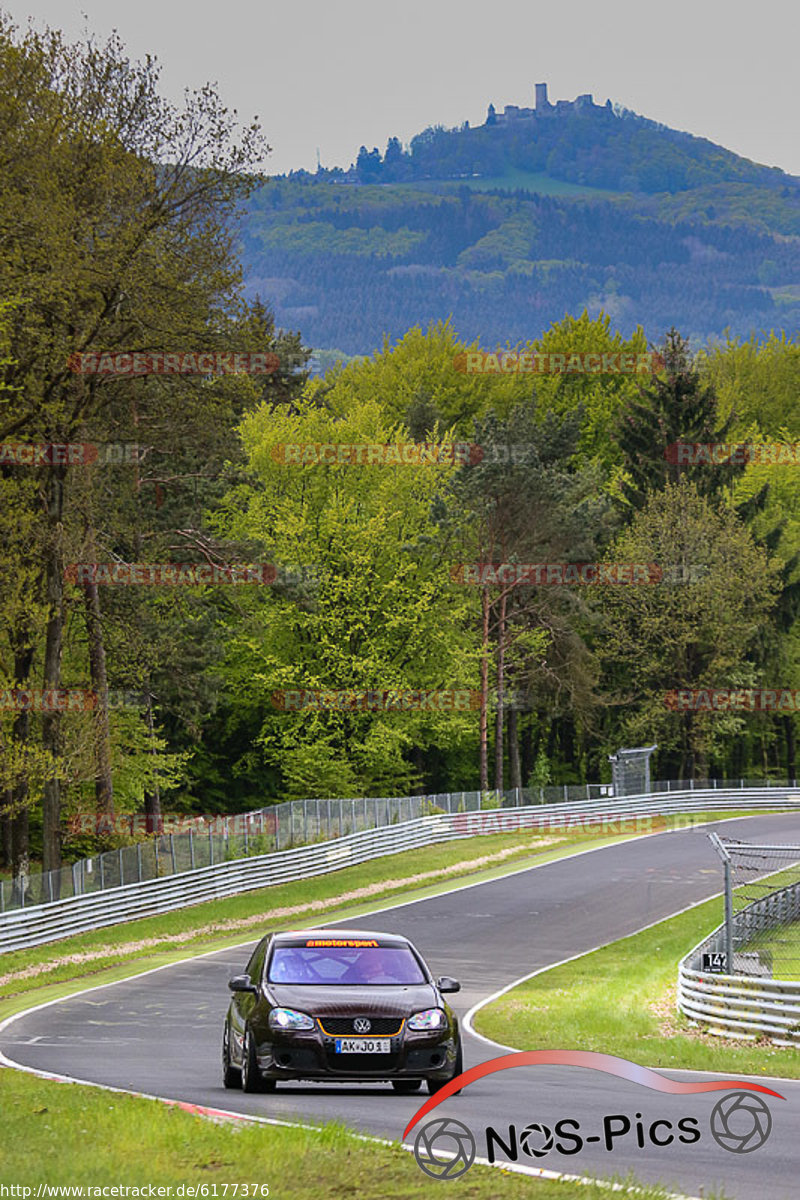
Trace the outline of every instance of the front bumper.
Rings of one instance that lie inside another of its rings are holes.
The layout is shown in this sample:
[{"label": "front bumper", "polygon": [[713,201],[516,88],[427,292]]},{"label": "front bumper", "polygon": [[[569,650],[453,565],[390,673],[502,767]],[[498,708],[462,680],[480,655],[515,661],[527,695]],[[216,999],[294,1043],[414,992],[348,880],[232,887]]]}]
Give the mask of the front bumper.
[{"label": "front bumper", "polygon": [[413,1033],[406,1029],[398,1036],[389,1038],[390,1052],[386,1054],[335,1053],[336,1038],[318,1030],[288,1035],[271,1032],[257,1044],[257,1062],[263,1075],[270,1079],[355,1080],[419,1079],[427,1078],[444,1079],[452,1076],[456,1060],[457,1040],[448,1029],[437,1034]]}]

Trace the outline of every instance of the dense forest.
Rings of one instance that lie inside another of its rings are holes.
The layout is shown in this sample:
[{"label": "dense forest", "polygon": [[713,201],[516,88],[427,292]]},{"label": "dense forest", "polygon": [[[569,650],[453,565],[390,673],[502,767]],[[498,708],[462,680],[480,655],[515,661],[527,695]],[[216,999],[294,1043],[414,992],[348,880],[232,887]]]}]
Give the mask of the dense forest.
[{"label": "dense forest", "polygon": [[[97,844],[71,833],[75,813],[147,813],[154,828],[162,812],[235,812],[294,797],[376,795],[609,779],[608,755],[621,746],[657,742],[656,777],[796,776],[797,712],[679,710],[668,699],[683,690],[769,688],[800,692],[800,478],[796,461],[675,462],[674,443],[800,443],[800,346],[792,336],[750,333],[767,304],[777,326],[787,312],[756,279],[770,261],[782,281],[797,271],[798,241],[751,227],[638,215],[623,205],[464,190],[451,196],[301,179],[262,183],[254,172],[264,149],[258,129],[237,129],[211,88],[174,110],[160,98],[153,64],[131,64],[118,40],[86,47],[0,25],[2,104],[0,380],[0,831],[4,866],[18,872],[32,855],[49,869]],[[651,376],[464,374],[455,363],[475,342],[522,341],[532,353],[644,353],[657,342],[664,366]],[[281,366],[270,374],[77,374],[72,355],[101,351],[130,355],[271,352]],[[529,586],[495,575],[469,586],[459,564],[657,564],[653,586]],[[286,692],[391,693],[461,689],[480,697],[474,708],[290,706]],[[377,461],[287,455],[286,447],[378,446],[474,443],[483,453]],[[310,378],[310,346],[328,346],[368,356]],[[98,702],[81,710],[18,699],[81,689]],[[41,456],[36,446],[134,446],[135,453]],[[232,564],[270,564],[257,583],[233,579]],[[687,339],[717,328],[722,314],[732,333],[700,347]]]}]

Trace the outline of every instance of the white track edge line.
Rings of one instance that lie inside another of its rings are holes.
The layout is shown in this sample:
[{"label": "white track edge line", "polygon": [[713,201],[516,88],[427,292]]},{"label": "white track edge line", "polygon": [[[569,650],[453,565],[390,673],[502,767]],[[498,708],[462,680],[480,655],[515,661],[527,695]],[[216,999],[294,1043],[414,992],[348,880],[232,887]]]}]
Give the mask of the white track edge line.
[{"label": "white track edge line", "polygon": [[[599,846],[560,857],[541,864],[530,866],[499,875],[494,879],[479,881],[444,890],[426,898],[401,902],[371,910],[360,915],[367,916],[452,894],[498,880],[508,878],[526,871],[539,869],[588,854],[674,832],[688,832],[706,825],[729,820],[746,820],[761,815],[757,813],[740,817],[706,821],[683,830],[660,831],[626,838],[608,845]],[[0,1023],[0,1033],[22,1017],[43,1010],[56,1004],[82,996],[105,987],[113,987],[120,983],[127,982],[198,959],[213,956],[251,944],[254,939],[248,939],[225,948],[205,952],[140,972],[109,983],[99,984],[25,1009],[8,1017]],[[128,1094],[172,1105],[191,1102],[171,1100],[171,1098],[142,1093],[138,1093],[109,1085],[41,1071],[9,1059],[0,1049],[0,1064],[12,1069],[16,1069],[49,1080],[95,1087],[120,1094]],[[518,984],[544,971],[564,964],[558,963],[533,972],[511,984],[474,1006],[469,1011],[462,1020],[471,1035],[491,1045],[506,1049],[514,1049],[492,1041],[477,1033],[471,1025],[471,1017],[479,1008],[495,999]],[[318,1127],[299,1122],[282,1121],[275,1118],[266,1118],[232,1113],[230,1118],[255,1121],[259,1123],[278,1125],[285,1127],[301,1128],[318,1132]],[[574,1176],[553,1172],[551,1177],[579,1182],[583,1184],[603,1184],[598,1178]],[[544,1169],[530,1168],[513,1164],[489,1164],[487,1159],[485,1165],[494,1165],[506,1170],[513,1166],[520,1173],[533,1174]],[[396,1143],[368,1135],[360,1134],[356,1131],[347,1131],[357,1138],[386,1145],[395,1145]],[[676,916],[715,897],[711,896],[699,901],[685,909],[672,915]],[[673,1200],[697,1200],[697,1198],[675,1195]],[[661,922],[657,921],[634,932],[641,932]],[[332,925],[334,921],[319,923],[318,927],[323,928]],[[576,955],[562,961],[566,963],[583,955]],[[222,1115],[227,1115],[224,1110],[217,1110]],[[613,1188],[621,1185],[604,1184]],[[689,1072],[690,1073],[707,1074],[710,1072]],[[400,1145],[407,1149],[406,1144],[401,1142]],[[765,815],[781,815],[777,813]]]}]

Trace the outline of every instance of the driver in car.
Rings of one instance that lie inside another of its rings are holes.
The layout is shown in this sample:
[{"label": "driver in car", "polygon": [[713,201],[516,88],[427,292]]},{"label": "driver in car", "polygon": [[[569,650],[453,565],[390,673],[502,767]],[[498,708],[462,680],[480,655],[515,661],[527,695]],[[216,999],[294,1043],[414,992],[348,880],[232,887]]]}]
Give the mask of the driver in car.
[{"label": "driver in car", "polygon": [[397,984],[398,981],[395,974],[379,950],[370,949],[361,953],[355,966],[355,970],[363,982],[370,985],[391,984]]}]

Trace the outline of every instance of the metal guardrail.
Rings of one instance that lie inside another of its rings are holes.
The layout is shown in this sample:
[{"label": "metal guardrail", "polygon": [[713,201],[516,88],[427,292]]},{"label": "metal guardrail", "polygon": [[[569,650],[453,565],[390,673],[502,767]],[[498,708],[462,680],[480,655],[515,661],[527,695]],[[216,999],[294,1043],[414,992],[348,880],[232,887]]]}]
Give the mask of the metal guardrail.
[{"label": "metal guardrail", "polygon": [[[183,872],[237,858],[278,851],[422,817],[436,810],[451,813],[487,809],[576,804],[608,797],[622,803],[627,796],[614,792],[613,785],[591,783],[498,791],[465,791],[406,797],[341,799],[309,799],[285,802],[246,813],[211,818],[180,816],[177,831],[167,816],[164,831],[137,843],[98,853],[57,870],[0,881],[0,915],[10,911]],[[743,780],[659,781],[652,783],[647,795],[768,788],[778,789],[796,786],[796,781]],[[129,819],[131,835],[139,820],[134,817],[103,818],[86,813],[91,828],[110,822],[110,830],[123,831]]]},{"label": "metal guardrail", "polygon": [[316,844],[227,862],[17,910],[0,916],[0,952],[22,949],[83,932],[278,883],[311,878],[374,858],[447,840],[519,829],[565,831],[579,827],[589,832],[611,832],[609,825],[631,816],[646,820],[663,814],[736,809],[783,808],[800,810],[800,788],[735,789],[688,792],[585,802],[581,804],[532,805],[519,808],[437,814],[359,832]]},{"label": "metal guardrail", "polygon": [[[701,971],[702,954],[728,954],[724,923],[690,951],[679,964],[677,1003],[679,1009],[688,1019],[705,1026],[711,1033],[751,1040],[765,1035],[778,1045],[800,1045],[800,981],[778,980],[760,975],[737,973],[752,970],[753,963],[745,960],[758,956],[758,950],[751,955],[745,950],[732,952],[733,974],[719,974]],[[786,918],[800,919],[800,884],[792,884],[759,899],[733,916],[733,944],[745,946],[754,935],[779,926]]]}]

